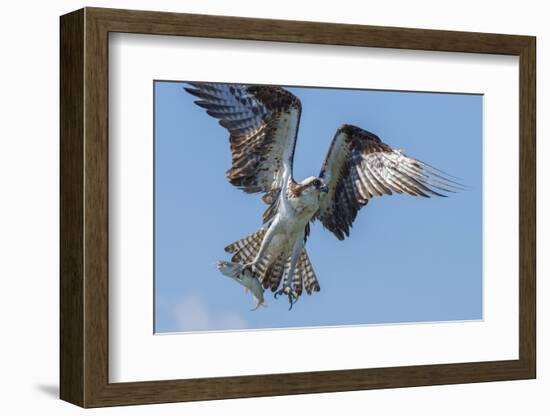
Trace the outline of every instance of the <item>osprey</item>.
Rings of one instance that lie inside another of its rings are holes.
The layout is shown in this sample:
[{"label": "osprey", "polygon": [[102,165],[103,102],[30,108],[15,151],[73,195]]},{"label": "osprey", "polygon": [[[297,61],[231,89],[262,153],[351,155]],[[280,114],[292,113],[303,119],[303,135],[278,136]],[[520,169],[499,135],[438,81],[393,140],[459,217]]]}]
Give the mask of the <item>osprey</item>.
[{"label": "osprey", "polygon": [[255,232],[227,246],[224,251],[233,254],[231,262],[219,262],[218,267],[221,272],[233,278],[252,272],[264,288],[275,292],[275,297],[283,294],[289,297],[290,309],[305,289],[308,294],[321,289],[305,248],[311,222],[317,219],[341,241],[348,235],[358,212],[373,197],[398,193],[427,197],[431,195],[446,196],[438,191],[451,192],[461,188],[448,175],[419,160],[412,158],[382,142],[378,136],[358,127],[345,124],[337,129],[319,174],[299,181],[293,177],[293,160],[301,114],[301,101],[290,92],[280,87],[214,83],[189,82],[185,90],[198,98],[196,103],[228,130],[233,164],[226,174],[230,183],[248,193],[263,193],[262,199],[269,206],[263,215],[263,226]]}]

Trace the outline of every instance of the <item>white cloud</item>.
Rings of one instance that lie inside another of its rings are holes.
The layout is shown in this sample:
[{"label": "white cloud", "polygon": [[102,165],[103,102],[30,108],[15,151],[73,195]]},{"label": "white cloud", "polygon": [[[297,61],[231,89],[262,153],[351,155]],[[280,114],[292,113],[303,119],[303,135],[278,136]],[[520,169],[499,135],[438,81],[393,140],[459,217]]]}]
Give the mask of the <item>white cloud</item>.
[{"label": "white cloud", "polygon": [[210,314],[205,304],[197,296],[186,296],[180,303],[176,304],[174,311],[176,319],[178,323],[178,330],[183,331],[204,330],[211,327],[211,319]]},{"label": "white cloud", "polygon": [[209,309],[207,304],[199,294],[189,294],[183,298],[180,302],[175,305],[174,310],[174,315],[178,324],[177,331],[197,331],[220,330],[227,330],[242,329],[247,327],[247,322],[242,316],[234,312],[215,312]]},{"label": "white cloud", "polygon": [[224,329],[243,329],[247,327],[247,323],[242,316],[232,312],[225,314],[221,317],[220,322]]}]

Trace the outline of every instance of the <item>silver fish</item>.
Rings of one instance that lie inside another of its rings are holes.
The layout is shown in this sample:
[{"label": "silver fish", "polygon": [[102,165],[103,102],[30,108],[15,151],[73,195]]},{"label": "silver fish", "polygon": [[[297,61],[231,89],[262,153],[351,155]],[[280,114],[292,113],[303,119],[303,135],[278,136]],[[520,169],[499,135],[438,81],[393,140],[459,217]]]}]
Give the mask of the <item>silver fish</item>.
[{"label": "silver fish", "polygon": [[250,291],[256,302],[257,302],[255,308],[251,310],[253,311],[257,310],[261,306],[267,307],[267,303],[264,298],[264,289],[256,276],[248,269],[243,269],[242,264],[223,261],[218,261],[217,266],[218,270],[224,275],[229,277],[244,287],[246,292]]}]

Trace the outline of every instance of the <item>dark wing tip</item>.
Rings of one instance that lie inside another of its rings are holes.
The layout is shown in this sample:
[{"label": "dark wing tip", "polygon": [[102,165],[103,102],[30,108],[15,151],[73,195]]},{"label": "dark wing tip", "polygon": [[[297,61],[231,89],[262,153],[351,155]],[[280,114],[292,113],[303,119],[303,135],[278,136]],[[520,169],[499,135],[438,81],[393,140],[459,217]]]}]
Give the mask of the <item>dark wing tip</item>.
[{"label": "dark wing tip", "polygon": [[195,88],[187,87],[183,87],[183,90],[192,95],[198,97],[200,97],[201,93],[199,89]]},{"label": "dark wing tip", "polygon": [[198,89],[205,88],[214,88],[214,86],[212,83],[206,82],[200,82],[190,81],[186,81],[185,83],[193,87]]},{"label": "dark wing tip", "polygon": [[250,85],[245,88],[252,95],[268,109],[273,110],[294,107],[301,109],[301,101],[298,97],[283,87],[267,85]]},{"label": "dark wing tip", "polygon": [[381,139],[375,134],[371,132],[354,125],[348,124],[343,124],[339,126],[336,132],[336,135],[343,133],[351,137],[362,139],[368,139],[380,143]]},{"label": "dark wing tip", "polygon": [[338,229],[334,230],[331,230],[333,233],[337,238],[337,239],[341,241],[345,240],[346,236],[342,230]]},{"label": "dark wing tip", "polygon": [[337,128],[336,132],[338,133],[353,134],[353,132],[355,132],[361,130],[359,127],[350,124],[344,123]]}]

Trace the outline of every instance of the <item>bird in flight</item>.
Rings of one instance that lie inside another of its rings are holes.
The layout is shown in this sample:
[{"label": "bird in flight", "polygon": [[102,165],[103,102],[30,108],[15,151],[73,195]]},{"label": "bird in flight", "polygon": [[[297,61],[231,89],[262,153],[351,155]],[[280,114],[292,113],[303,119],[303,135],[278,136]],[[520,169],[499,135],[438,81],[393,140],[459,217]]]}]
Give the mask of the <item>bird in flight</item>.
[{"label": "bird in flight", "polygon": [[440,196],[461,189],[461,185],[453,180],[451,176],[386,144],[376,135],[359,127],[347,124],[340,126],[335,133],[318,176],[310,176],[298,182],[293,175],[293,161],[301,115],[301,103],[297,97],[283,88],[274,86],[195,82],[187,82],[186,91],[199,99],[194,101],[228,131],[233,164],[226,173],[230,183],[248,193],[262,193],[262,199],[268,206],[263,215],[263,226],[253,233],[227,246],[224,251],[232,254],[231,262],[222,261],[217,264],[221,272],[239,281],[246,276],[248,285],[251,272],[264,289],[270,289],[277,297],[283,295],[288,297],[291,309],[304,290],[309,294],[321,289],[305,247],[310,231],[310,223],[317,220],[339,240],[346,238],[360,209],[374,197],[404,193],[421,197]]}]

